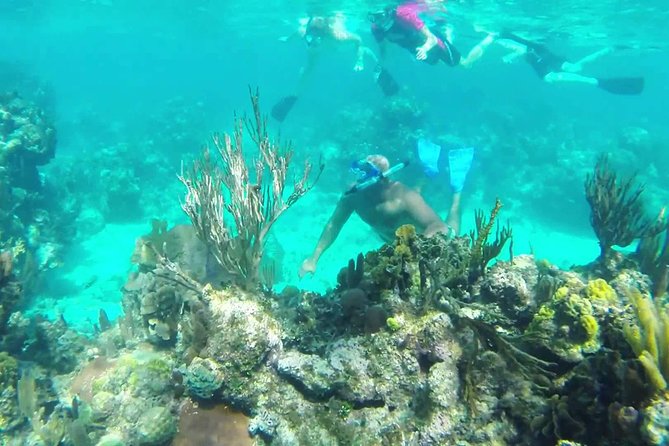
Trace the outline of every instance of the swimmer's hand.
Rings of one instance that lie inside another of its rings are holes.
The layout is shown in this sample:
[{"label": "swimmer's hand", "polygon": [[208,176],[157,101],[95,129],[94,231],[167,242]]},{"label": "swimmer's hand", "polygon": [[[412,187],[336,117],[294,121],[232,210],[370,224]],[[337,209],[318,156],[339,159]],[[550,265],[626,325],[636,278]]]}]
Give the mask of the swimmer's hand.
[{"label": "swimmer's hand", "polygon": [[282,42],[286,42],[288,41],[290,37],[288,36],[283,36],[278,38],[278,41]]},{"label": "swimmer's hand", "polygon": [[503,57],[502,60],[505,64],[510,64],[515,62],[524,54],[513,52]]},{"label": "swimmer's hand", "polygon": [[365,56],[370,57],[376,63],[378,63],[379,59],[375,53],[367,47],[361,46],[358,49],[356,63],[354,67],[354,71],[364,71],[364,60]]},{"label": "swimmer's hand", "polygon": [[302,279],[305,275],[309,274],[313,274],[316,270],[316,261],[311,257],[308,258],[304,260],[298,273],[299,278]]},{"label": "swimmer's hand", "polygon": [[427,54],[428,50],[425,49],[425,46],[421,46],[421,47],[416,48],[416,59],[421,61],[427,59]]},{"label": "swimmer's hand", "polygon": [[356,62],[353,69],[354,71],[359,72],[364,70],[364,55],[365,53],[362,47],[360,47],[357,52]]},{"label": "swimmer's hand", "polygon": [[424,44],[416,49],[416,59],[421,61],[427,59],[427,54],[438,42],[437,38],[428,30],[424,30],[427,34],[427,38]]}]

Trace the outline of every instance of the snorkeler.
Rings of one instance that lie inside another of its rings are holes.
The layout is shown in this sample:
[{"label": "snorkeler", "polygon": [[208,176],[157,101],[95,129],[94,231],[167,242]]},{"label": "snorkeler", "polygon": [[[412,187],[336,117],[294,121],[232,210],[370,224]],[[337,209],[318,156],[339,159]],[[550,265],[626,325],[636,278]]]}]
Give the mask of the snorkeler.
[{"label": "snorkeler", "polygon": [[388,7],[381,11],[369,14],[368,17],[371,22],[371,32],[379,44],[382,59],[385,54],[385,40],[396,44],[414,54],[417,60],[426,62],[430,64],[436,64],[441,61],[450,66],[459,66],[469,67],[482,56],[484,51],[494,40],[494,35],[488,35],[470,51],[468,55],[463,58],[452,42],[450,27],[439,26],[440,29],[430,29],[420,16],[432,16],[434,21],[443,22],[441,17],[446,11],[442,0],[416,0],[403,3],[396,7]]},{"label": "snorkeler", "polygon": [[304,260],[299,271],[300,278],[309,273],[314,273],[319,259],[322,255],[334,242],[351,215],[355,213],[373,229],[386,243],[394,240],[396,229],[403,225],[410,224],[414,226],[417,232],[427,236],[438,234],[455,235],[459,233],[461,220],[460,211],[461,194],[465,179],[472,161],[473,149],[461,149],[449,151],[449,161],[451,172],[452,201],[447,220],[443,221],[418,192],[389,177],[406,166],[408,161],[391,167],[387,158],[380,155],[372,155],[353,164],[354,168],[363,176],[339,200],[333,213],[325,227],[311,256]]},{"label": "snorkeler", "polygon": [[[509,32],[504,31],[497,36],[499,44],[511,48],[513,52],[502,58],[505,62],[509,63],[523,56],[541,79],[549,83],[564,82],[573,82],[596,86],[610,93],[624,95],[637,95],[642,93],[644,86],[644,77],[600,78],[579,74],[585,64],[593,61],[614,51],[614,47],[605,48],[585,57],[574,63],[568,61],[564,58],[553,53],[544,45],[527,40]],[[504,41],[510,41],[511,45],[506,45]]]},{"label": "snorkeler", "polygon": [[324,46],[329,43],[342,44],[352,44],[356,50],[356,58],[353,71],[364,71],[364,55],[371,56],[376,62],[376,56],[370,49],[363,46],[361,37],[347,29],[344,16],[338,13],[330,17],[316,16],[302,19],[298,28],[293,34],[280,38],[281,41],[287,41],[296,36],[305,42],[308,51],[306,64],[300,71],[296,92],[281,99],[274,106],[271,114],[277,121],[281,122],[285,119],[297,100]]}]

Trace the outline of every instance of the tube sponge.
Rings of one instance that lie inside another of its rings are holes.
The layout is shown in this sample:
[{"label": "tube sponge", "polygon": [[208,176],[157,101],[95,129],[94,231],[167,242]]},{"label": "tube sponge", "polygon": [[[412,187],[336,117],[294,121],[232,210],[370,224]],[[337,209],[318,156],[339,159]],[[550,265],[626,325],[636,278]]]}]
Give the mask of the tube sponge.
[{"label": "tube sponge", "polygon": [[662,307],[660,303],[642,295],[637,289],[628,291],[628,298],[635,308],[637,315],[638,324],[626,327],[623,332],[625,337],[644,368],[650,385],[658,392],[666,389],[669,375],[669,314],[666,308]]},{"label": "tube sponge", "polygon": [[666,380],[664,378],[657,364],[654,359],[649,353],[648,351],[643,351],[641,355],[638,358],[644,367],[647,376],[649,381],[654,388],[659,391],[665,390],[667,386]]}]

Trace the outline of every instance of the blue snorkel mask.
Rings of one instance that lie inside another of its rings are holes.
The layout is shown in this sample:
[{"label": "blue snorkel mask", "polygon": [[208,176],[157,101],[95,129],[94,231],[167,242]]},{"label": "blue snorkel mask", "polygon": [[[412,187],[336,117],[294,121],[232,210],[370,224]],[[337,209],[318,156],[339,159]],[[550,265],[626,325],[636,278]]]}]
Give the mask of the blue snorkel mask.
[{"label": "blue snorkel mask", "polygon": [[361,159],[353,162],[350,167],[350,171],[356,175],[358,183],[365,181],[377,176],[381,175],[382,172],[371,162],[365,159]]},{"label": "blue snorkel mask", "polygon": [[365,159],[353,162],[350,170],[358,175],[358,179],[355,185],[344,193],[347,195],[357,192],[373,185],[406,167],[409,163],[409,161],[403,161],[383,172],[371,162]]}]

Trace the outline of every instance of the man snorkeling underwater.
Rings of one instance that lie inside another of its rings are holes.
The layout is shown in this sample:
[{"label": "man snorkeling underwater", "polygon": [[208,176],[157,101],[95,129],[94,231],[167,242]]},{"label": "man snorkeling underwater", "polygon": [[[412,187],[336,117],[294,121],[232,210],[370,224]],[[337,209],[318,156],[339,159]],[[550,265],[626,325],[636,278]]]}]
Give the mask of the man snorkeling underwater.
[{"label": "man snorkeling underwater", "polygon": [[[473,157],[473,149],[449,150],[449,163],[451,174],[452,201],[447,219],[443,221],[418,192],[389,177],[406,166],[408,161],[391,167],[387,158],[381,155],[371,155],[355,163],[353,167],[362,177],[340,198],[334,211],[326,225],[312,254],[304,260],[299,271],[300,278],[315,271],[320,257],[334,242],[351,215],[355,213],[364,221],[386,242],[394,240],[396,229],[403,225],[410,224],[414,226],[417,232],[427,236],[438,234],[459,235],[461,219],[460,210],[461,194]],[[438,154],[433,154],[425,167],[427,171],[435,172]]]}]

